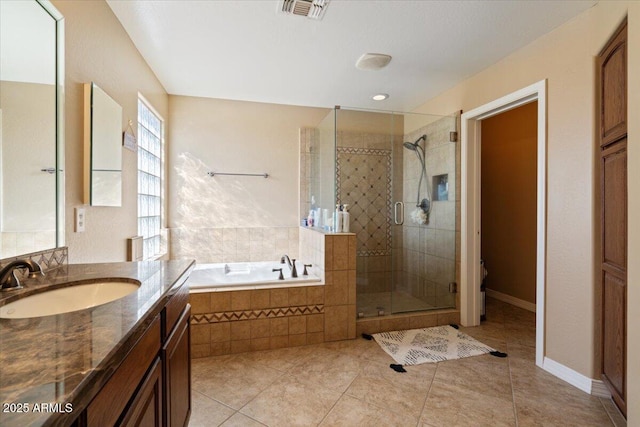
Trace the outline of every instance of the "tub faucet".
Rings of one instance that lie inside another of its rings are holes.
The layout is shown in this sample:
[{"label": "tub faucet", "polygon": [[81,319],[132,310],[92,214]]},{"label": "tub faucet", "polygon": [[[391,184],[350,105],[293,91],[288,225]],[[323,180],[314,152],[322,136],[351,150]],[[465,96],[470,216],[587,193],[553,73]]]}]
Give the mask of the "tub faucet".
[{"label": "tub faucet", "polygon": [[23,268],[27,268],[29,272],[28,278],[34,278],[40,275],[44,275],[42,269],[38,263],[30,259],[26,259],[22,260],[18,260],[11,262],[0,270],[0,290],[3,291],[23,288],[16,274],[16,269]]},{"label": "tub faucet", "polygon": [[297,278],[298,276],[296,267],[295,263],[295,259],[291,260],[287,254],[286,254],[281,257],[280,263],[282,264],[287,263],[291,271],[291,277],[293,278]]}]

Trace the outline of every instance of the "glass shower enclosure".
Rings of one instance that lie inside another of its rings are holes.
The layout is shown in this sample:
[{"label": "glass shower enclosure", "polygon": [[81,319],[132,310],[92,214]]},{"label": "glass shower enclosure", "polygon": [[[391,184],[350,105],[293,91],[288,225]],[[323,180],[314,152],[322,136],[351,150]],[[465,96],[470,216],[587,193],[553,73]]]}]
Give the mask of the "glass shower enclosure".
[{"label": "glass shower enclosure", "polygon": [[455,281],[458,262],[456,212],[459,208],[458,181],[459,145],[456,141],[456,116],[441,116],[335,107],[317,127],[301,130],[301,213],[304,218],[311,207],[320,207],[332,212],[336,205],[347,205],[350,216],[350,232],[355,233],[357,242],[357,271],[356,284],[358,317],[364,317],[456,307]]}]

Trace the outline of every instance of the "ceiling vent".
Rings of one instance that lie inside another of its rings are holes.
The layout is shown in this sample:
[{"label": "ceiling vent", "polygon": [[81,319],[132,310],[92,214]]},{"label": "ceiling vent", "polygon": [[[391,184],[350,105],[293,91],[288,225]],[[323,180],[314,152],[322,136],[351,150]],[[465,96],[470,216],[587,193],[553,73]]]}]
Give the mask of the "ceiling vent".
[{"label": "ceiling vent", "polygon": [[313,19],[321,20],[330,0],[282,0],[280,10],[282,13],[303,16]]}]

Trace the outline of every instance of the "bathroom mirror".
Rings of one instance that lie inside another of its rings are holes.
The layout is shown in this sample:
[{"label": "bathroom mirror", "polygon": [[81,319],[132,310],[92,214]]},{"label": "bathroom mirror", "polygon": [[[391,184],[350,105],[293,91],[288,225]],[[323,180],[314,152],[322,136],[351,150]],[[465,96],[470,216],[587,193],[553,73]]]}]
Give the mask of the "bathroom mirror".
[{"label": "bathroom mirror", "polygon": [[0,258],[6,258],[33,252],[64,246],[64,107],[64,27],[62,15],[47,1],[0,1]]},{"label": "bathroom mirror", "polygon": [[85,106],[85,159],[84,198],[85,202],[93,206],[121,206],[122,190],[122,108],[113,99],[93,82],[84,86]]}]

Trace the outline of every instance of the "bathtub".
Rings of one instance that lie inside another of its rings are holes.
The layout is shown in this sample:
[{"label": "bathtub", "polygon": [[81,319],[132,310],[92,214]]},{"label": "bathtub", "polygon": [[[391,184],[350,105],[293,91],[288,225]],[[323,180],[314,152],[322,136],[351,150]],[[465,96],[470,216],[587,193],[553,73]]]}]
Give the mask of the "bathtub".
[{"label": "bathtub", "polygon": [[[299,278],[291,278],[291,273],[287,264],[282,264],[278,262],[219,263],[209,264],[197,264],[191,274],[187,282],[191,293],[196,293],[238,290],[248,290],[322,285],[321,279],[309,271],[309,276],[303,276],[303,263],[298,261],[296,263]],[[274,268],[282,268],[285,280],[278,280],[278,271],[272,272]]]}]

